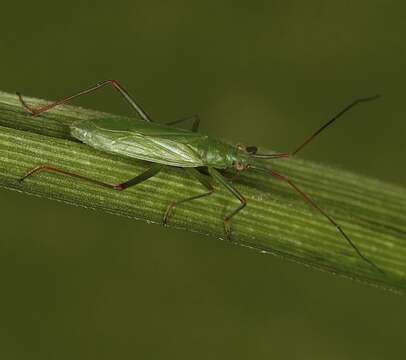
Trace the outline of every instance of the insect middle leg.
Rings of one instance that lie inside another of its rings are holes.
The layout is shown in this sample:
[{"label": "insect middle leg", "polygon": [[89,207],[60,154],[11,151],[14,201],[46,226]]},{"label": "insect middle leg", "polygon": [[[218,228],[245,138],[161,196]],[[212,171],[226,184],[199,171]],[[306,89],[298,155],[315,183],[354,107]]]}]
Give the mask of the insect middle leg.
[{"label": "insect middle leg", "polygon": [[165,125],[174,125],[179,123],[188,121],[189,120],[193,120],[192,125],[191,131],[193,132],[197,132],[200,124],[200,117],[196,114],[190,117],[183,118],[173,121],[165,123]]},{"label": "insect middle leg", "polygon": [[211,195],[215,191],[209,180],[195,168],[183,168],[187,173],[198,180],[208,191],[204,193],[193,196],[179,201],[175,201],[169,204],[165,212],[163,219],[163,224],[166,225],[168,224],[168,221],[173,209],[180,204],[183,203],[194,200]]},{"label": "insect middle leg", "polygon": [[220,173],[220,172],[213,168],[208,167],[208,170],[210,175],[226,188],[232,194],[240,201],[240,205],[234,210],[230,213],[224,218],[224,228],[226,235],[227,239],[231,239],[231,221],[234,216],[246,206],[247,202],[245,198],[240,194],[238,190],[225,179]]},{"label": "insect middle leg", "polygon": [[17,93],[18,97],[24,108],[34,116],[37,116],[50,110],[51,109],[83,95],[89,94],[107,85],[111,85],[113,89],[117,90],[138,114],[144,121],[152,122],[152,120],[149,116],[145,111],[125,89],[118,81],[114,80],[104,80],[91,87],[72,95],[61,99],[36,109],[30,107],[23,99],[20,93]]},{"label": "insect middle leg", "polygon": [[41,172],[46,172],[55,173],[76,178],[82,180],[101,186],[120,191],[124,190],[130,187],[138,184],[156,175],[164,166],[160,164],[153,164],[149,169],[135,177],[125,182],[117,184],[113,184],[101,181],[94,179],[75,173],[71,172],[55,167],[47,165],[42,165],[35,167],[26,173],[23,177],[18,180],[21,182],[27,178],[36,175]]}]

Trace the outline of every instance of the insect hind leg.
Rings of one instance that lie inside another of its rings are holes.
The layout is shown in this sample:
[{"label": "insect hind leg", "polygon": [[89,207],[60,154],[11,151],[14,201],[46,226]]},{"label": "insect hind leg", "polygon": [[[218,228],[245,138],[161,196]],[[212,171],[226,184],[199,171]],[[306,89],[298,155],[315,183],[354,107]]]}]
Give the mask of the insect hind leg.
[{"label": "insect hind leg", "polygon": [[115,80],[104,80],[91,87],[72,95],[50,103],[46,105],[39,108],[33,108],[28,105],[23,99],[20,93],[16,92],[22,105],[26,110],[34,116],[37,116],[48,111],[53,108],[63,104],[83,95],[89,94],[108,85],[111,85],[113,89],[119,92],[121,95],[139,115],[144,121],[152,122],[152,120],[142,107],[138,104],[135,100],[119,82]]},{"label": "insect hind leg", "polygon": [[38,174],[41,172],[57,173],[65,176],[72,177],[114,190],[121,191],[138,184],[154,176],[161,170],[164,165],[158,164],[153,164],[149,169],[135,177],[125,182],[117,184],[113,184],[101,181],[88,177],[72,172],[67,171],[59,168],[47,165],[40,165],[35,167],[30,170],[22,177],[18,180],[21,182],[30,177]]}]

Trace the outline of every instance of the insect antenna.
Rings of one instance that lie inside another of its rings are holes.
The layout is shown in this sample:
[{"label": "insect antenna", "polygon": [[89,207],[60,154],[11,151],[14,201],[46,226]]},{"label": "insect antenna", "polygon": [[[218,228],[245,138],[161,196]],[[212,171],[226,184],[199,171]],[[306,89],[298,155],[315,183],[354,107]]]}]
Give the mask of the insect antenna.
[{"label": "insect antenna", "polygon": [[379,94],[370,97],[360,98],[354,101],[348,105],[340,111],[310,136],[292,152],[290,153],[261,154],[256,153],[249,155],[254,158],[265,159],[271,159],[284,158],[296,155],[300,151],[308,144],[318,135],[324,130],[352,108],[359,104],[366,102],[372,101],[377,99],[381,96]]},{"label": "insect antenna", "polygon": [[287,153],[275,153],[273,154],[256,154],[250,155],[250,157],[260,159],[273,159],[282,158],[286,158],[291,156],[291,154]]},{"label": "insect antenna", "polygon": [[294,156],[308,144],[318,135],[325,129],[332,124],[338,119],[352,108],[359,104],[366,102],[372,101],[377,99],[381,96],[378,94],[370,97],[360,98],[354,101],[348,105],[339,112],[310,136],[299,146],[290,154]]},{"label": "insect antenna", "polygon": [[309,205],[315,209],[327,219],[338,230],[345,239],[349,245],[353,248],[360,258],[366,262],[378,271],[383,274],[385,274],[383,270],[365,256],[362,253],[355,244],[335,220],[320,207],[303,191],[288,178],[285,176],[277,172],[270,169],[257,166],[250,166],[252,169],[269,174],[278,179],[285,182],[303,198]]}]

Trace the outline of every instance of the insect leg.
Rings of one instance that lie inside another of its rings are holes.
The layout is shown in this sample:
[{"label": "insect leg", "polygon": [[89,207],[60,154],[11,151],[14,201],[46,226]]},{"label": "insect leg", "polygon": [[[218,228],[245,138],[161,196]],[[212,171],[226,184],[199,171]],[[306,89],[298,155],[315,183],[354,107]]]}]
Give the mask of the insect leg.
[{"label": "insect leg", "polygon": [[71,172],[55,167],[46,165],[42,165],[35,167],[28,172],[21,178],[18,180],[21,182],[27,178],[31,176],[35,175],[41,172],[45,172],[56,173],[72,177],[92,183],[101,186],[113,189],[119,191],[121,191],[140,183],[154,176],[161,170],[164,165],[158,164],[153,164],[149,169],[135,177],[123,183],[116,184],[112,184],[104,182],[94,179],[75,173]]},{"label": "insect leg", "polygon": [[346,240],[351,247],[355,250],[359,257],[372,266],[381,273],[385,273],[381,269],[370,260],[366,257],[365,257],[354,243],[344,231],[336,221],[321,208],[304,192],[299,188],[289,179],[285,176],[281,174],[270,169],[266,171],[276,178],[285,182],[293,188],[306,202],[320,213],[326,218],[328,219],[330,223],[336,227],[336,228]]},{"label": "insect leg", "polygon": [[221,184],[228,190],[239,200],[241,204],[234,210],[224,218],[224,227],[227,238],[230,239],[231,231],[231,227],[230,223],[233,217],[246,206],[247,202],[246,200],[233,185],[231,185],[216,169],[208,167],[210,175]]},{"label": "insect leg", "polygon": [[200,117],[196,114],[190,117],[183,118],[173,121],[165,123],[165,125],[173,125],[190,120],[193,120],[192,127],[192,132],[197,132],[199,127],[200,121]]},{"label": "insect leg", "polygon": [[165,212],[163,219],[163,225],[167,225],[168,221],[173,209],[180,204],[183,203],[204,197],[211,195],[214,191],[214,189],[207,177],[200,173],[197,169],[193,168],[184,168],[185,171],[190,175],[198,180],[208,191],[204,193],[197,195],[178,201],[170,203]]},{"label": "insect leg", "polygon": [[37,116],[41,114],[46,112],[55,107],[63,104],[73,99],[83,95],[91,93],[107,85],[111,85],[113,89],[117,90],[138,114],[144,121],[152,122],[152,120],[139,104],[137,103],[118,81],[114,80],[106,80],[100,82],[93,86],[70,96],[61,99],[36,109],[30,107],[22,98],[21,94],[17,93],[18,97],[24,108],[34,116]]}]

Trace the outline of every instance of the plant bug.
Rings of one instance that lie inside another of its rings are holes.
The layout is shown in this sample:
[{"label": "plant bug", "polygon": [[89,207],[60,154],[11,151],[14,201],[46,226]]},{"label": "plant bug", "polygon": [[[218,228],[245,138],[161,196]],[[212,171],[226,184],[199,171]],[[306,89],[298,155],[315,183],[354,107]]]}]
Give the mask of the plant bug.
[{"label": "plant bug", "polygon": [[[35,117],[80,96],[91,93],[108,85],[116,89],[137,113],[140,119],[120,119],[113,117],[74,121],[70,126],[71,135],[86,144],[99,150],[127,157],[149,161],[151,165],[149,169],[135,177],[125,182],[117,184],[111,184],[74,173],[52,166],[43,164],[35,167],[27,172],[20,180],[21,181],[40,172],[48,172],[73,177],[115,190],[121,191],[141,183],[154,176],[166,166],[180,167],[202,184],[206,192],[184,199],[170,203],[167,208],[163,217],[163,223],[167,224],[174,207],[183,203],[211,195],[214,191],[211,180],[214,179],[239,200],[240,204],[223,219],[226,236],[229,240],[231,236],[231,219],[247,205],[247,201],[241,193],[222,175],[221,170],[228,169],[233,169],[238,173],[251,169],[268,174],[286,183],[312,207],[325,217],[339,232],[358,255],[363,260],[382,273],[384,272],[361,253],[359,249],[334,219],[321,208],[304,192],[285,176],[263,165],[258,159],[270,159],[287,158],[295,155],[301,150],[326,128],[353,107],[361,103],[377,99],[380,95],[357,99],[347,106],[322,126],[291,153],[259,154],[255,146],[232,145],[198,132],[200,120],[198,116],[178,120],[163,124],[156,124],[150,117],[117,80],[105,80],[75,94],[36,109],[32,108],[22,99],[21,95],[17,93],[23,107]],[[172,126],[188,120],[193,120],[191,130],[177,128]],[[206,168],[209,176],[205,176],[198,170],[202,167]]]}]

